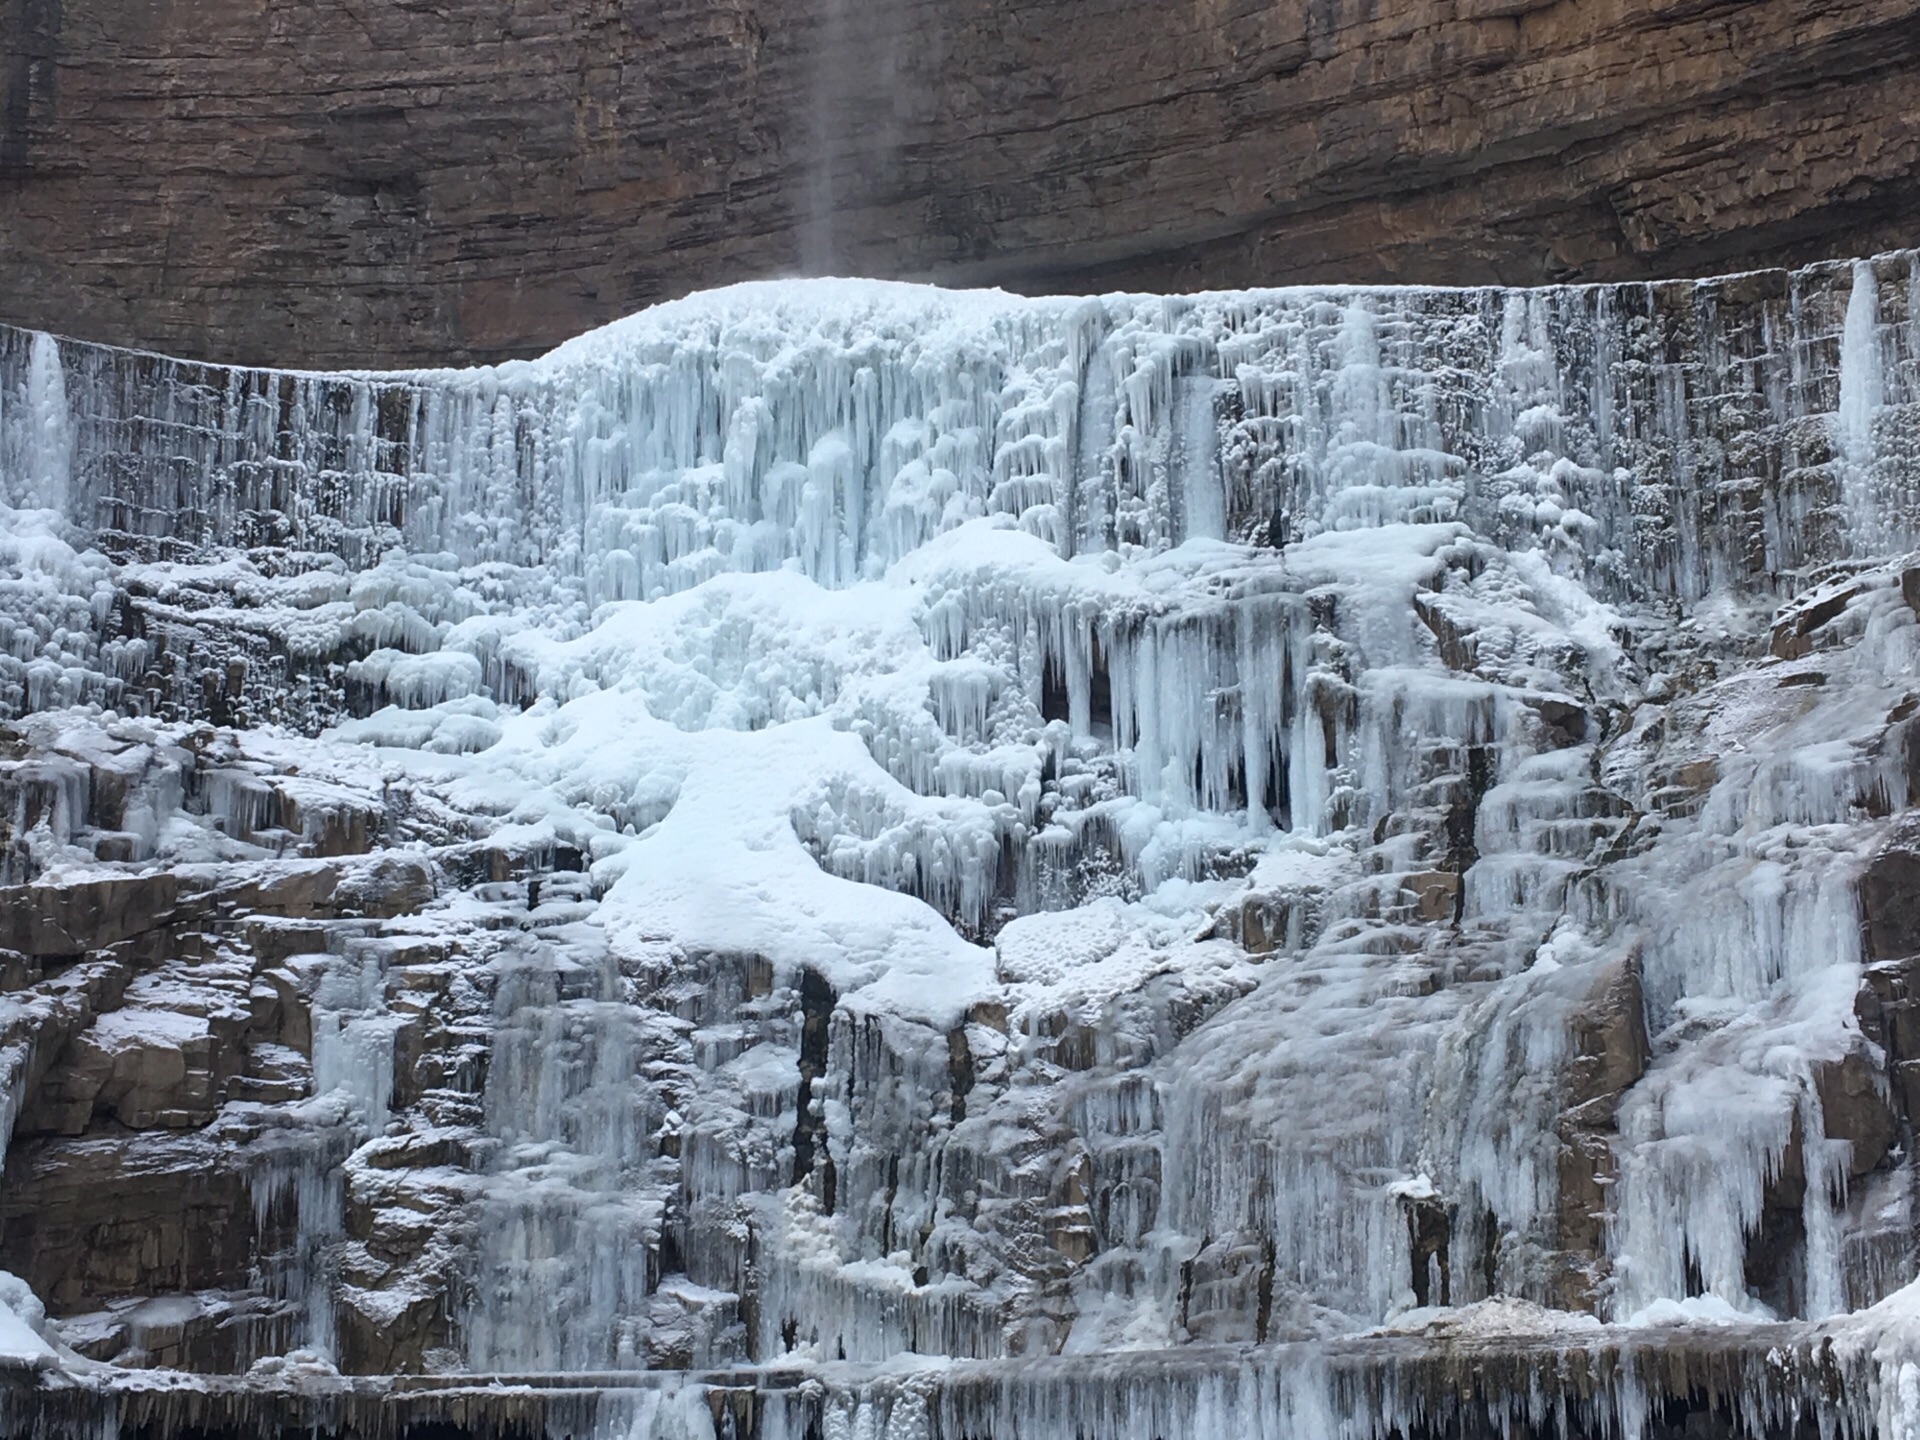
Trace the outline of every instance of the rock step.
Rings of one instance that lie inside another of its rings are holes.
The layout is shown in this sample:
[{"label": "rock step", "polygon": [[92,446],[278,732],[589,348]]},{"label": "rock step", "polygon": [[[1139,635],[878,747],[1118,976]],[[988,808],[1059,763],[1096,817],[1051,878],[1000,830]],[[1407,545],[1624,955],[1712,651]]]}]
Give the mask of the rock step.
[{"label": "rock step", "polygon": [[947,1361],[934,1376],[858,1364],[671,1372],[506,1373],[435,1376],[314,1377],[295,1388],[208,1377],[191,1388],[93,1387],[0,1373],[0,1430],[27,1440],[90,1440],[115,1420],[125,1430],[171,1440],[189,1434],[306,1434],[322,1440],[451,1429],[470,1437],[623,1433],[635,1418],[673,1399],[735,1435],[836,1433],[856,1412],[879,1433],[894,1413],[938,1416],[938,1432],[1008,1440],[1135,1440],[1152,1434],[1290,1434],[1285,1418],[1302,1408],[1359,1433],[1394,1415],[1406,1440],[1503,1440],[1532,1433],[1540,1413],[1561,1416],[1569,1434],[1637,1433],[1647,1440],[1678,1440],[1703,1434],[1869,1433],[1873,1423],[1870,1347],[1835,1346],[1817,1327],[1791,1324],[1695,1328],[1683,1336],[1594,1328],[1564,1334],[1455,1332],[1443,1311],[1424,1333],[1368,1336],[1319,1344],[1196,1346],[1115,1356],[1054,1356],[1012,1361]]}]

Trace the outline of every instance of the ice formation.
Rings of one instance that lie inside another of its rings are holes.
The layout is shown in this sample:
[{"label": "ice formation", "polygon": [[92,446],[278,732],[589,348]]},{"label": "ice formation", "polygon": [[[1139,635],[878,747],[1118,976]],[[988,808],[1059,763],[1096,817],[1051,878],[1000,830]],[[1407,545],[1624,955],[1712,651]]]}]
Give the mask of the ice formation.
[{"label": "ice formation", "polygon": [[[1855,1337],[1868,1386],[1845,1425],[1920,1433],[1920,1361],[1897,1342],[1916,1265],[1903,1048],[1908,924],[1874,879],[1907,850],[1920,741],[1920,258],[1902,255],[1696,284],[1531,290],[1292,291],[1051,301],[837,280],[742,286],[655,308],[527,363],[470,371],[322,376],[197,366],[0,329],[0,713],[12,718],[0,876],[18,898],[122,875],[283,888],[320,873],[365,900],[314,950],[242,966],[230,1002],[194,962],[161,956],[81,1032],[112,1075],[299,997],[305,1050],[261,1039],[254,1099],[205,1097],[252,1186],[259,1292],[286,1317],[260,1352],[343,1359],[342,1319],[380,1335],[440,1315],[411,1367],[458,1374],[693,1370],[812,1376],[754,1404],[763,1435],[1382,1434],[1415,1422],[1421,1336],[1542,1353],[1648,1344],[1642,1332]],[[29,1104],[65,994],[45,978],[0,999],[9,1128]],[[724,1432],[725,1386],[657,1385],[610,1408],[636,1436]],[[1813,1394],[1725,1361],[1755,1435]],[[1623,1360],[1582,1421],[1639,1434],[1648,1391]],[[1521,1389],[1486,1426],[1529,1425],[1560,1401]]]}]

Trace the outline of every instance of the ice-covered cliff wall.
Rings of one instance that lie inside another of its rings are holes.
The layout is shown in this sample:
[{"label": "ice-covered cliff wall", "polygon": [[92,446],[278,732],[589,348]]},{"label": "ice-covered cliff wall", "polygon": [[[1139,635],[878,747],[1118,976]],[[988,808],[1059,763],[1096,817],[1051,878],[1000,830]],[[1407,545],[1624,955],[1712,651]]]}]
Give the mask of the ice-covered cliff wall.
[{"label": "ice-covered cliff wall", "polygon": [[[1693,284],[1515,291],[1295,291],[1051,301],[845,282],[739,287],[649,311],[531,362],[489,370],[343,376],[218,369],[0,330],[0,710],[10,716],[4,866],[18,981],[0,1032],[15,1095],[0,1248],[100,1355],[207,1354],[214,1369],[303,1345],[356,1369],[572,1370],[1109,1352],[1325,1338],[1448,1307],[1558,1335],[1609,1322],[1819,1320],[1870,1306],[1914,1277],[1908,1138],[1912,853],[1920,491],[1920,258],[1908,254]],[[114,1184],[203,1156],[248,1208],[228,1255],[115,1262],[110,1222],[53,1213],[112,1153]],[[168,1340],[141,1304],[191,1291],[206,1345]],[[110,935],[73,896],[137,896]]]},{"label": "ice-covered cliff wall", "polygon": [[[1912,267],[1895,255],[1872,263],[1686,284],[1524,291],[1272,292],[1160,300],[1042,301],[859,286],[744,287],[649,312],[530,363],[479,371],[353,377],[224,370],[6,332],[4,453],[10,504],[56,507],[114,558],[177,559],[216,546],[268,546],[361,569],[398,546],[444,567],[496,566],[500,585],[531,584],[545,605],[657,598],[722,572],[796,567],[829,589],[873,576],[970,516],[1004,516],[1068,557],[1134,544],[1154,551],[1193,537],[1259,540],[1276,504],[1303,535],[1399,521],[1463,521],[1500,544],[1549,553],[1600,594],[1693,601],[1716,586],[1767,587],[1814,562],[1900,548],[1914,481],[1901,418],[1913,395]],[[502,589],[495,610],[532,598]]]}]

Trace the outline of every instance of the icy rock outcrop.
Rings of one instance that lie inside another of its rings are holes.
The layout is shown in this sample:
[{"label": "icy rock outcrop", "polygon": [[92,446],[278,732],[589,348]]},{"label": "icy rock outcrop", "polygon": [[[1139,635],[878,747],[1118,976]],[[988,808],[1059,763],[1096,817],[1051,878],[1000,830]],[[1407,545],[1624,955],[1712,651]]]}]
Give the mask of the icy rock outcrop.
[{"label": "icy rock outcrop", "polygon": [[[1553,1366],[1582,1426],[1679,1425],[1698,1394],[1749,1428],[1802,1423],[1840,1365],[1860,1424],[1899,1368],[1827,1355],[1917,1272],[1911,1205],[1920,787],[1920,259],[1902,255],[1686,285],[1516,291],[1300,291],[1048,302],[845,282],[736,288],[650,311],[527,365],[355,377],[217,369],[0,332],[0,882],[0,1058],[9,1076],[0,1248],[89,1357],[206,1372],[407,1374],[460,1394],[464,1375],[698,1372],[685,1389],[621,1388],[636,1433],[809,1433],[1167,1433],[1384,1434],[1453,1395],[1492,1434],[1527,1423]],[[1470,1392],[1445,1357],[1467,1342],[1508,1381]],[[1767,1351],[1806,1357],[1763,1380]]]}]

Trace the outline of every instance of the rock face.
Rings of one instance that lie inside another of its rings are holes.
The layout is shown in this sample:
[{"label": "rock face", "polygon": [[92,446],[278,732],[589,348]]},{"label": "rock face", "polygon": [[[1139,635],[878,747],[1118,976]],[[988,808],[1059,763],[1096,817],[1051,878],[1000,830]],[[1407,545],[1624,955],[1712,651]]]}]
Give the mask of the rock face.
[{"label": "rock face", "polygon": [[1775,0],[1734,6],[1677,0],[1244,0],[1149,3],[760,0],[632,6],[526,0],[488,7],[148,3],[144,0],[7,0],[0,12],[0,320],[210,359],[321,366],[444,363],[525,355],[649,302],[711,284],[784,273],[863,273],[1046,290],[1211,288],[1310,281],[1470,283],[1639,278],[1858,254],[1911,242],[1920,216],[1920,10],[1913,0]]},{"label": "rock face", "polygon": [[1920,1272],[1912,1130],[1920,1049],[1920,575],[1920,253],[1674,285],[1023,300],[873,283],[752,287],[651,310],[538,361],[494,370],[351,376],[224,369],[0,329],[0,1255],[72,1356],[0,1386],[0,1421],[28,1434],[273,1432],[708,1435],[1519,1437],[1562,1415],[1568,1434],[1866,1433],[1920,1360],[1871,1308]]}]

